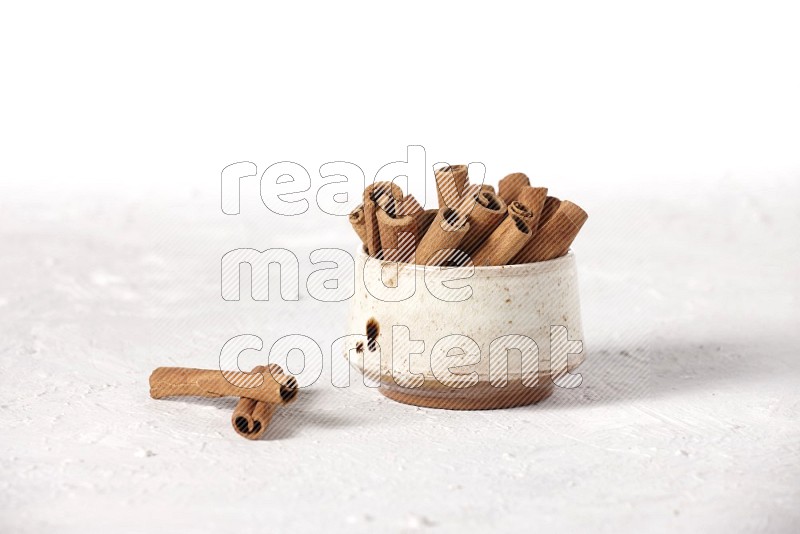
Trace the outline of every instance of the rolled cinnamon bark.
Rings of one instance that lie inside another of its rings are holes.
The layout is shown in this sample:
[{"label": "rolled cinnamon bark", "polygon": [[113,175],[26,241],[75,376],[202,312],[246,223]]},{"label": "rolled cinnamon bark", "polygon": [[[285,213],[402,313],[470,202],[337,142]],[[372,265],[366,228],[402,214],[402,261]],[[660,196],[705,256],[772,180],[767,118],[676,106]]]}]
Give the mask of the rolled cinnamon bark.
[{"label": "rolled cinnamon bark", "polygon": [[353,228],[365,246],[366,246],[367,242],[364,208],[364,204],[361,204],[352,211],[349,215],[349,220]]},{"label": "rolled cinnamon bark", "polygon": [[371,256],[378,257],[381,249],[380,238],[377,216],[377,212],[381,209],[388,212],[390,216],[395,216],[395,210],[396,202],[403,198],[402,189],[394,183],[386,182],[378,182],[368,185],[364,192],[364,209],[366,236],[366,244],[368,252]]},{"label": "rolled cinnamon bark", "polygon": [[527,207],[530,211],[532,215],[531,220],[527,221],[534,234],[538,228],[547,194],[548,189],[545,187],[532,187],[528,186],[521,189],[517,200]]},{"label": "rolled cinnamon bark", "polygon": [[515,256],[532,237],[532,232],[526,221],[509,211],[509,215],[490,235],[485,242],[472,256],[474,266],[497,266],[504,265]]},{"label": "rolled cinnamon bark", "polygon": [[386,211],[381,210],[377,214],[381,246],[383,261],[404,262],[413,257],[416,246],[418,232],[417,219],[412,215],[408,215],[401,217],[393,218]]},{"label": "rolled cinnamon bark", "polygon": [[[277,405],[242,397],[239,401],[234,409],[231,420],[234,430],[240,435],[251,440],[256,440],[261,438],[265,433]],[[282,378],[286,378],[283,374],[283,370],[276,364],[270,364],[268,367],[260,366],[255,367],[252,371],[254,373],[269,373],[280,382]]]},{"label": "rolled cinnamon bark", "polygon": [[532,211],[525,205],[519,201],[513,201],[508,204],[508,215],[515,215],[522,219],[529,224],[533,217]]},{"label": "rolled cinnamon bark", "polygon": [[513,259],[511,263],[529,263],[558,258],[566,254],[571,244],[588,217],[585,211],[572,202],[566,200],[561,202],[554,214],[546,221],[540,227],[534,238],[529,241]]},{"label": "rolled cinnamon bark", "polygon": [[213,398],[228,396],[244,397],[273,404],[284,404],[293,400],[297,393],[297,383],[291,376],[282,383],[278,382],[270,373],[249,373],[230,371],[208,370],[173,367],[160,367],[153,371],[149,380],[151,397],[157,399],[175,396],[196,396]]},{"label": "rolled cinnamon bark", "polygon": [[276,405],[245,398],[241,398],[237,404],[234,412],[232,416],[232,425],[235,431],[241,436],[247,439],[254,440],[260,439],[266,431],[268,425],[276,409]]},{"label": "rolled cinnamon bark", "polygon": [[437,209],[429,209],[421,212],[416,215],[418,231],[418,241],[420,241],[427,231],[431,225],[437,214],[439,210]]},{"label": "rolled cinnamon bark", "polygon": [[435,179],[436,179],[439,208],[448,207],[454,207],[461,197],[468,182],[468,165],[454,165],[444,167],[435,171]]},{"label": "rolled cinnamon bark", "polygon": [[452,250],[457,250],[461,241],[470,229],[470,223],[460,218],[454,209],[445,206],[440,208],[427,231],[421,239],[417,247],[415,256],[417,265],[442,265],[447,263],[453,256]]},{"label": "rolled cinnamon bark", "polygon": [[421,234],[419,224],[424,215],[424,211],[413,195],[408,195],[397,204],[394,216],[388,211],[380,210],[377,215],[383,260],[388,261],[405,262],[412,258]]},{"label": "rolled cinnamon bark", "polygon": [[460,218],[466,219],[474,207],[478,198],[482,192],[487,191],[484,187],[478,184],[467,184],[464,189],[461,196],[456,201],[455,205],[447,207],[451,207],[456,211]]},{"label": "rolled cinnamon bark", "polygon": [[530,186],[530,179],[523,173],[513,173],[506,176],[499,181],[498,188],[498,195],[508,204],[517,199],[523,187]]},{"label": "rolled cinnamon bark", "polygon": [[461,210],[469,210],[467,214],[460,210],[459,216],[463,218],[468,215],[470,226],[470,230],[458,246],[465,254],[470,255],[478,249],[488,237],[500,224],[507,214],[507,204],[497,195],[485,190],[479,190],[478,194],[474,196],[470,207],[468,209],[466,203],[462,203]]},{"label": "rolled cinnamon bark", "polygon": [[422,207],[413,195],[409,194],[397,203],[396,213],[392,216],[399,217],[409,215],[416,215],[423,211]]},{"label": "rolled cinnamon bark", "polygon": [[[274,405],[253,400],[254,399],[240,398],[235,407],[231,419],[232,425],[234,429],[239,435],[248,439],[259,439],[266,430],[266,427],[262,427],[262,420],[266,419],[268,424],[275,409]],[[266,418],[255,421],[253,415],[255,410],[260,404],[267,408]]]},{"label": "rolled cinnamon bark", "polygon": [[538,228],[540,228],[554,215],[562,201],[556,197],[551,196],[547,196],[545,199],[540,217],[539,216]]}]

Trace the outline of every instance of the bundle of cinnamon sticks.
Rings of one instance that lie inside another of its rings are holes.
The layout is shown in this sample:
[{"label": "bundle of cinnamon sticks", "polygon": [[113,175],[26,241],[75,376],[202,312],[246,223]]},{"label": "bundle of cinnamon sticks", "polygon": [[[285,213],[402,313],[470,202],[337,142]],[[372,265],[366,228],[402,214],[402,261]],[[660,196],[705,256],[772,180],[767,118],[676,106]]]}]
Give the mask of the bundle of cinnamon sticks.
[{"label": "bundle of cinnamon sticks", "polygon": [[547,187],[534,187],[524,173],[509,174],[499,181],[497,193],[491,185],[470,184],[467,165],[453,165],[435,171],[439,208],[424,210],[412,195],[404,195],[401,187],[389,182],[377,182],[365,188],[363,203],[350,213],[349,219],[369,255],[383,260],[428,265],[459,266],[471,262],[476,266],[493,266],[539,262],[564,256],[589,215],[575,203],[549,196]]},{"label": "bundle of cinnamon sticks", "polygon": [[155,399],[180,396],[208,397],[213,398],[231,396],[240,398],[234,409],[231,420],[234,430],[240,435],[248,439],[256,440],[262,437],[266,431],[276,407],[293,401],[299,388],[294,377],[285,375],[281,367],[275,364],[268,366],[256,366],[250,373],[195,369],[175,367],[161,367],[154,370],[150,377],[150,396]]}]

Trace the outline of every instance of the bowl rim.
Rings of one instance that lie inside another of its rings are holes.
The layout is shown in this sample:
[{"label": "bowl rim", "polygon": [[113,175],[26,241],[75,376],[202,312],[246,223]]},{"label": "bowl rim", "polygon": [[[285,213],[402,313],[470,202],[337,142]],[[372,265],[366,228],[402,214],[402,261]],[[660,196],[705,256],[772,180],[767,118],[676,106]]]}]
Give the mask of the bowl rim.
[{"label": "bowl rim", "polygon": [[[464,274],[463,279],[472,276],[484,277],[507,276],[527,276],[572,268],[575,263],[575,256],[571,248],[565,255],[555,259],[531,263],[495,266],[464,266],[454,267],[422,265],[409,263],[379,260],[382,270],[385,265],[397,263],[400,265],[399,272],[424,272],[440,272],[445,270],[454,277],[462,273]],[[358,262],[365,266],[367,259],[377,260],[367,254],[363,245],[357,249]]]}]

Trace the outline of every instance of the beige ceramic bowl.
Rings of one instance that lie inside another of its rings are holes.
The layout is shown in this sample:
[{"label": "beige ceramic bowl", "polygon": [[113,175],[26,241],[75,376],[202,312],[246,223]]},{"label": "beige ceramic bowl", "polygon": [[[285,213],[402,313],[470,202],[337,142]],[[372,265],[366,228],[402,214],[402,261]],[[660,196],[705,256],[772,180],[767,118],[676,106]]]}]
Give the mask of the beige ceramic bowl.
[{"label": "beige ceramic bowl", "polygon": [[356,290],[351,305],[349,327],[352,341],[345,344],[344,351],[351,364],[368,379],[380,383],[380,393],[397,401],[416,405],[452,409],[491,409],[530,404],[549,396],[555,386],[570,387],[580,383],[580,376],[570,374],[584,359],[582,330],[575,258],[571,252],[558,259],[530,264],[484,267],[445,268],[385,262],[371,258],[359,250],[356,261]]}]

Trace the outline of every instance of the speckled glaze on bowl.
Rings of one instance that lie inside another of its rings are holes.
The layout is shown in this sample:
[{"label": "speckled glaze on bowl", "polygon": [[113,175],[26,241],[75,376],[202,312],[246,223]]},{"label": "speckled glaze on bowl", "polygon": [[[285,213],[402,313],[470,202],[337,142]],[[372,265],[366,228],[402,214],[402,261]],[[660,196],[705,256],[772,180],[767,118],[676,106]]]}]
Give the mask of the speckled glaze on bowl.
[{"label": "speckled glaze on bowl", "polygon": [[531,404],[549,396],[559,382],[584,361],[582,329],[575,258],[572,252],[558,259],[538,263],[489,267],[444,268],[384,262],[369,257],[360,249],[356,259],[356,291],[351,303],[349,326],[352,342],[344,344],[344,357],[369,380],[380,383],[379,392],[402,403],[446,409],[491,409]]}]

